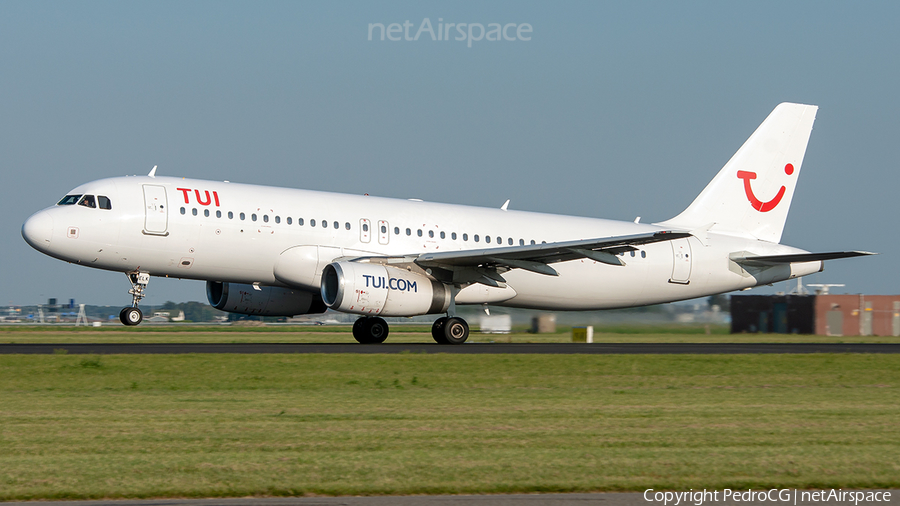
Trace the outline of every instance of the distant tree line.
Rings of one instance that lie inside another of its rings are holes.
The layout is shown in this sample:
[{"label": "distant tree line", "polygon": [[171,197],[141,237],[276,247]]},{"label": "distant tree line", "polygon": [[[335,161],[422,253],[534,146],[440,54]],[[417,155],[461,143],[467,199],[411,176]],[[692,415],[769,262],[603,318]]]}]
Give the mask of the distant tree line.
[{"label": "distant tree line", "polygon": [[179,311],[183,311],[185,316],[185,321],[198,322],[205,322],[214,321],[216,317],[229,314],[228,313],[218,310],[204,303],[194,301],[188,302],[176,303],[172,301],[168,301],[158,308],[154,308],[154,311],[166,311],[170,313],[170,317],[177,317]]}]

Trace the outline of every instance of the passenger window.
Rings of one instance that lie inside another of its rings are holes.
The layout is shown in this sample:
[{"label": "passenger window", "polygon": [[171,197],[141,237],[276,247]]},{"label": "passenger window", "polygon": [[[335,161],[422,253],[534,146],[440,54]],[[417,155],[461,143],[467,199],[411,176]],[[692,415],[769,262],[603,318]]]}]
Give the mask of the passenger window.
[{"label": "passenger window", "polygon": [[81,196],[82,195],[68,195],[63,198],[63,199],[59,201],[57,205],[73,205],[77,203]]},{"label": "passenger window", "polygon": [[434,238],[434,231],[430,230],[428,232],[429,238]]},{"label": "passenger window", "polygon": [[457,234],[458,233],[455,232],[451,233],[451,238],[452,240],[456,240],[457,238]]},{"label": "passenger window", "polygon": [[333,225],[335,229],[339,229],[340,228],[339,223],[340,222],[335,221],[334,220]]},{"label": "passenger window", "polygon": [[275,222],[276,224],[280,224],[281,220],[280,216],[275,215]]},{"label": "passenger window", "polygon": [[93,195],[84,195],[79,203],[79,205],[90,208],[95,208],[96,206],[95,200]]},{"label": "passenger window", "polygon": [[399,227],[395,227],[394,229],[394,233],[395,235],[399,235],[400,234],[400,230]]},{"label": "passenger window", "polygon": [[383,225],[381,227],[381,233],[383,234],[387,233],[387,227]]},{"label": "passenger window", "polygon": [[421,229],[418,229],[417,232],[418,237],[422,237],[423,235],[423,233]]},{"label": "passenger window", "polygon": [[519,241],[519,245],[524,247],[525,243],[524,239],[520,239]]},{"label": "passenger window", "polygon": [[198,215],[198,211],[197,208],[192,208],[192,214],[193,216],[197,216]]},{"label": "passenger window", "polygon": [[269,219],[268,215],[263,215],[263,221],[266,223],[268,223]]},{"label": "passenger window", "polygon": [[502,238],[498,236],[496,239],[498,245],[501,244],[502,244]]},{"label": "passenger window", "polygon": [[368,232],[369,231],[369,227],[368,224],[364,223],[362,227],[362,228],[364,232]]},{"label": "passenger window", "polygon": [[217,210],[216,212],[216,216],[217,218],[221,218],[222,216],[222,214],[220,210]]},{"label": "passenger window", "polygon": [[[299,217],[297,221],[299,226],[303,226],[304,224],[304,219]],[[312,225],[314,225],[313,223]]]},{"label": "passenger window", "polygon": [[107,210],[111,210],[112,208],[111,202],[109,198],[105,196],[98,196],[98,202],[99,208]]},{"label": "passenger window", "polygon": [[536,243],[535,240],[531,239],[533,240],[530,240],[530,244],[533,245],[537,244]]},{"label": "passenger window", "polygon": [[646,251],[641,251],[641,256],[642,258],[646,258]]},{"label": "passenger window", "polygon": [[185,207],[181,207],[180,210],[180,214],[184,215],[186,214],[186,210]]},{"label": "passenger window", "polygon": [[510,236],[510,238],[508,238],[508,243],[509,245],[513,245],[513,240]]},{"label": "passenger window", "polygon": [[240,220],[245,220],[245,213],[241,212],[239,216]]},{"label": "passenger window", "polygon": [[446,235],[445,237],[445,232],[441,231],[440,233],[440,237],[441,239],[445,239]]},{"label": "passenger window", "polygon": [[204,211],[204,215],[205,217],[209,217],[210,215],[210,213],[208,209],[205,209]]},{"label": "passenger window", "polygon": [[257,222],[257,216],[254,212],[252,215],[251,213],[251,220],[255,222],[256,220]]},{"label": "passenger window", "polygon": [[233,219],[234,215],[233,216],[233,212],[229,211],[227,215],[228,217],[228,219]]},{"label": "passenger window", "polygon": [[466,233],[464,233],[462,237],[463,239],[463,241],[468,241],[468,234]]},{"label": "passenger window", "polygon": [[[345,225],[345,229],[349,231],[351,228],[351,226],[349,222],[346,222]],[[383,226],[382,228],[384,228]]]},{"label": "passenger window", "polygon": [[327,220],[321,220],[321,223],[323,228],[327,228],[328,227],[328,223]]},{"label": "passenger window", "polygon": [[411,229],[407,228],[406,229],[406,235],[409,236],[411,235]]},{"label": "passenger window", "polygon": [[477,234],[475,234],[473,238],[475,242],[479,242],[479,235]]},{"label": "passenger window", "polygon": [[631,258],[632,257],[635,257],[635,252],[632,250],[630,253]]},{"label": "passenger window", "polygon": [[287,217],[286,220],[287,225],[291,225],[292,223],[292,219],[291,217]]},{"label": "passenger window", "polygon": [[315,227],[316,225],[316,221],[315,219],[311,219],[310,221],[310,225],[311,227]]},{"label": "passenger window", "polygon": [[[490,236],[486,236],[485,238],[485,242],[487,243],[491,243],[491,238]],[[476,242],[477,240],[477,235],[476,237]]]}]

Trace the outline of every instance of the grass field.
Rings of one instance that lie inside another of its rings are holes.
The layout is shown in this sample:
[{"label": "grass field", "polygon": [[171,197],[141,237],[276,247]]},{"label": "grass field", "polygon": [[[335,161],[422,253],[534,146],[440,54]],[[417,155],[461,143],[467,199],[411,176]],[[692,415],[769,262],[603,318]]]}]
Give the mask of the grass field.
[{"label": "grass field", "polygon": [[900,394],[900,355],[559,356],[403,354],[397,355],[301,355],[0,356],[0,499],[280,495],[468,493],[772,487],[826,487],[863,488],[900,486]]},{"label": "grass field", "polygon": [[[129,342],[156,343],[188,342],[199,343],[354,343],[349,326],[334,325],[322,326],[271,325],[262,327],[199,325],[144,325],[134,328],[128,328],[118,325],[97,328],[26,325],[0,325],[0,343],[125,343]],[[697,325],[672,324],[668,325],[617,325],[595,326],[594,341],[610,343],[632,342],[655,343],[700,343],[723,342],[746,343],[804,342],[813,343],[900,343],[900,338],[888,336],[826,336],[783,334],[730,334],[726,325]],[[495,342],[528,343],[571,343],[571,328],[559,327],[556,334],[532,334],[516,328],[512,334],[482,334],[473,328],[468,341],[475,343]],[[392,325],[388,343],[431,342],[430,326],[413,325]]]}]

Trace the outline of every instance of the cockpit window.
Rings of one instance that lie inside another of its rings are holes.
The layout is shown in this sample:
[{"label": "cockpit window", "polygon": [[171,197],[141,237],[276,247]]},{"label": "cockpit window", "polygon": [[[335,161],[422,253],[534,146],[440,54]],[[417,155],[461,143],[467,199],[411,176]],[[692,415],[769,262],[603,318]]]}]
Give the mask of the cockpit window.
[{"label": "cockpit window", "polygon": [[57,205],[72,205],[76,204],[81,196],[80,194],[78,195],[69,195],[65,196],[62,200],[59,201]]},{"label": "cockpit window", "polygon": [[96,208],[96,204],[95,199],[93,195],[84,195],[78,203],[79,205],[91,208]]},{"label": "cockpit window", "polygon": [[109,198],[101,195],[102,196],[98,196],[98,204],[100,209],[111,210],[112,208],[111,202]]}]

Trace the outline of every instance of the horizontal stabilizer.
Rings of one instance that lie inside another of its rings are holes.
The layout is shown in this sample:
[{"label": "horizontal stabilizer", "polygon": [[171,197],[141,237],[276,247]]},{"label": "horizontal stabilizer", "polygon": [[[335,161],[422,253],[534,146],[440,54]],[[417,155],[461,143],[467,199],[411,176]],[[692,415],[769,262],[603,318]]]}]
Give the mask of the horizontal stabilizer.
[{"label": "horizontal stabilizer", "polygon": [[755,266],[770,266],[784,264],[829,260],[862,256],[873,255],[877,253],[858,251],[850,251],[848,252],[805,253],[799,254],[773,255],[763,256],[748,256],[743,253],[730,255],[730,259],[735,262],[741,264]]}]

